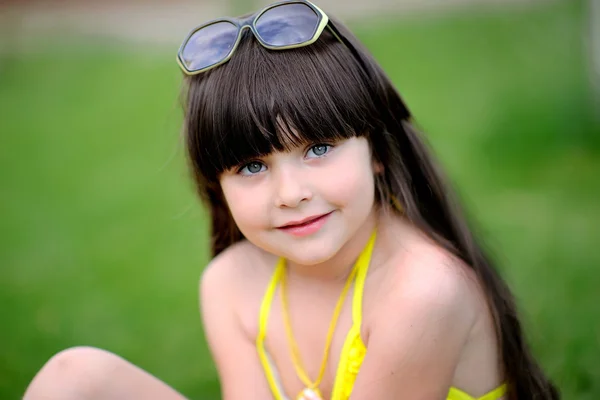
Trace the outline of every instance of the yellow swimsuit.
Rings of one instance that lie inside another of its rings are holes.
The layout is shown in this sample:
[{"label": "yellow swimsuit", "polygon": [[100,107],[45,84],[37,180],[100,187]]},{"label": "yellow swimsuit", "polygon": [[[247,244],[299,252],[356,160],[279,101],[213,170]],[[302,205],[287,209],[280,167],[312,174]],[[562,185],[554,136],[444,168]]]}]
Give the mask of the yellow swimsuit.
[{"label": "yellow swimsuit", "polygon": [[[367,350],[360,336],[362,316],[362,296],[372,251],[374,240],[371,240],[357,261],[357,272],[355,280],[352,307],[352,314],[353,324],[347,335],[340,357],[332,393],[331,400],[347,400],[350,396],[358,373]],[[260,311],[259,330],[256,342],[257,350],[273,395],[276,400],[287,400],[275,367],[264,343],[266,335],[269,314],[273,297],[285,268],[285,260],[280,258],[263,299]],[[499,400],[506,392],[506,385],[503,385],[479,398],[475,398],[458,389],[451,387],[447,396],[447,400]]]}]

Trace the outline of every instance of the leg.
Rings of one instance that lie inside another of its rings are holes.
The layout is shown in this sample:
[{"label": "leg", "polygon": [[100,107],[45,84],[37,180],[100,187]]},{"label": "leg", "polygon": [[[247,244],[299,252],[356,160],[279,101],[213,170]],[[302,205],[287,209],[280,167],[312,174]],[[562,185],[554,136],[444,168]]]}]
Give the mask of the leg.
[{"label": "leg", "polygon": [[73,399],[98,400],[144,399],[185,400],[183,396],[153,376],[116,355],[106,351],[90,347],[76,347],[63,351],[52,357],[36,375],[25,393],[24,400],[69,400]]}]

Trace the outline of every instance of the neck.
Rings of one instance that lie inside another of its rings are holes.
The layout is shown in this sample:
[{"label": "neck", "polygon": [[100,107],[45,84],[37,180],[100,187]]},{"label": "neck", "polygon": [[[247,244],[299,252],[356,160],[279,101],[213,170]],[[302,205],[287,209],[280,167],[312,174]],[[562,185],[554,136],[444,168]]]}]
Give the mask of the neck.
[{"label": "neck", "polygon": [[309,266],[296,264],[288,260],[287,267],[290,278],[296,280],[304,280],[306,281],[328,283],[344,282],[348,276],[360,254],[364,249],[370,238],[373,231],[378,224],[379,212],[378,208],[374,207],[366,220],[350,240],[348,240],[336,254],[325,262]]}]

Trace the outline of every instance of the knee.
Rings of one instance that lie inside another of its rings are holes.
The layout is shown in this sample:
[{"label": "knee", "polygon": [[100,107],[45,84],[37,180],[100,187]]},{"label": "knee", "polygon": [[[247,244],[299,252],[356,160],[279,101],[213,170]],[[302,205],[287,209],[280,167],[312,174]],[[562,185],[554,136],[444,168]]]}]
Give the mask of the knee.
[{"label": "knee", "polygon": [[117,372],[119,365],[123,362],[121,358],[107,351],[91,347],[75,347],[61,351],[49,359],[32,381],[25,394],[25,400],[33,400],[38,398],[51,399],[91,399],[101,397],[101,390]]},{"label": "knee", "polygon": [[69,380],[75,379],[85,381],[85,380],[94,381],[102,380],[109,377],[118,367],[123,360],[114,354],[102,349],[92,347],[83,346],[66,349],[53,356],[46,364],[43,368],[51,371],[57,378],[61,378]]}]

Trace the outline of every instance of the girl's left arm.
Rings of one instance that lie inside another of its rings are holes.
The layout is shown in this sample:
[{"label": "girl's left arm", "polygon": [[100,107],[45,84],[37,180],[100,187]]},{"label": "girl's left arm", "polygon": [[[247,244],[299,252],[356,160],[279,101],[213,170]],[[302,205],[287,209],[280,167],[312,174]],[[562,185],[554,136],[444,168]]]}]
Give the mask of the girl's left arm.
[{"label": "girl's left arm", "polygon": [[466,272],[464,266],[446,257],[426,257],[429,259],[406,265],[394,272],[389,289],[377,304],[378,309],[372,320],[368,338],[368,350],[353,389],[351,400],[409,399],[414,400],[438,400],[446,398],[463,348],[476,319],[478,306],[473,293],[473,281]]}]

